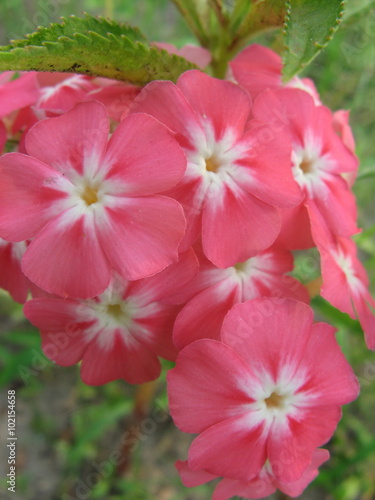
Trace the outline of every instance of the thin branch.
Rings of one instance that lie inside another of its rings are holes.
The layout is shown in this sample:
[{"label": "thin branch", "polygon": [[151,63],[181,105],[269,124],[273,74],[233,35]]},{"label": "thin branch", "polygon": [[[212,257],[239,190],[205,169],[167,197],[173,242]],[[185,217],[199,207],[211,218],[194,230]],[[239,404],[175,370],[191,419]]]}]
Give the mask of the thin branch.
[{"label": "thin branch", "polygon": [[212,7],[216,14],[218,20],[221,25],[221,26],[226,27],[229,21],[228,17],[225,14],[222,8],[222,2],[219,0],[210,0],[210,3]]}]

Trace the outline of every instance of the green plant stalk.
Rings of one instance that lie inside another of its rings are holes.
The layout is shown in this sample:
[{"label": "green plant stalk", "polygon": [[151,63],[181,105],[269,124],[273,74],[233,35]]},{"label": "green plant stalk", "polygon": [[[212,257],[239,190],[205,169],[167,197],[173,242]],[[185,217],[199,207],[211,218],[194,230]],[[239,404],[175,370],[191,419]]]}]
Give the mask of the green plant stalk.
[{"label": "green plant stalk", "polygon": [[197,39],[203,47],[207,47],[207,42],[208,42],[205,31],[202,25],[197,12],[192,10],[183,0],[171,0],[176,7],[179,11],[184,19],[187,25]]}]

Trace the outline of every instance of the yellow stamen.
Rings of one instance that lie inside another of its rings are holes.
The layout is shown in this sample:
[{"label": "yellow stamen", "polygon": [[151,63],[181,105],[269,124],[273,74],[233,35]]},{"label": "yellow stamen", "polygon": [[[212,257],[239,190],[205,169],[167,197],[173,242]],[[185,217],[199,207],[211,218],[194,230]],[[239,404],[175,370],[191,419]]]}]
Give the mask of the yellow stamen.
[{"label": "yellow stamen", "polygon": [[206,170],[212,172],[217,172],[220,166],[220,165],[215,156],[211,156],[211,157],[205,160],[206,166]]},{"label": "yellow stamen", "polygon": [[285,397],[281,396],[275,392],[273,392],[269,397],[264,400],[266,404],[267,408],[283,408],[284,398]]},{"label": "yellow stamen", "polygon": [[117,319],[117,320],[121,318],[124,314],[120,304],[108,304],[107,307],[107,313]]},{"label": "yellow stamen", "polygon": [[305,175],[306,174],[310,173],[312,170],[312,164],[311,160],[307,159],[303,159],[299,166],[299,167]]},{"label": "yellow stamen", "polygon": [[92,187],[92,186],[87,185],[84,191],[81,196],[85,203],[89,206],[97,202],[98,200],[98,194],[97,189]]}]

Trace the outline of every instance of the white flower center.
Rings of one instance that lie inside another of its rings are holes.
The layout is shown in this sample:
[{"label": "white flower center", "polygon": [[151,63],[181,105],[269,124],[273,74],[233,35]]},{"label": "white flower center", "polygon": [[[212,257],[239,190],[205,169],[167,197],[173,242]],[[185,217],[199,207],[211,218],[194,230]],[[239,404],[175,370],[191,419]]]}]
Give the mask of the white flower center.
[{"label": "white flower center", "polygon": [[208,183],[226,178],[236,167],[236,162],[241,156],[240,148],[236,144],[236,139],[235,135],[231,129],[227,129],[221,140],[217,140],[212,126],[206,124],[204,133],[193,131],[192,134],[195,147],[195,151],[186,150],[188,161],[188,171],[190,170],[193,175],[202,175]]},{"label": "white flower center", "polygon": [[329,176],[329,168],[333,161],[328,155],[322,153],[322,146],[317,138],[311,132],[306,134],[303,146],[296,144],[293,148],[291,160],[292,162],[292,171],[295,179],[302,189],[305,189],[310,197],[314,197],[314,194],[318,191],[327,176]]}]

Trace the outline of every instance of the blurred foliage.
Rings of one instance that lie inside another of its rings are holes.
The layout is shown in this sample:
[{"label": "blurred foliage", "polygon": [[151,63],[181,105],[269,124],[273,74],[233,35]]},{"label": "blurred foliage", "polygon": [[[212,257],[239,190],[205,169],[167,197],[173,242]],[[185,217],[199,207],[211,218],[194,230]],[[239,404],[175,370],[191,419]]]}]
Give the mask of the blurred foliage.
[{"label": "blurred foliage", "polygon": [[[182,486],[173,465],[175,459],[184,459],[190,438],[179,433],[168,418],[158,421],[152,433],[139,428],[131,469],[124,474],[109,459],[115,451],[119,450],[131,412],[135,388],[120,381],[99,388],[85,386],[80,380],[78,367],[66,368],[56,367],[41,354],[39,335],[23,318],[21,306],[13,303],[4,292],[0,296],[0,383],[2,389],[16,388],[19,417],[20,433],[25,435],[19,441],[18,491],[21,499],[66,500],[85,498],[96,500],[206,500],[210,495],[212,484],[189,490]],[[351,121],[361,162],[360,172],[355,187],[359,210],[359,222],[364,231],[356,238],[369,276],[373,294],[375,290],[375,196],[375,121],[375,9],[372,1],[352,0],[347,18],[333,40],[303,75],[313,78],[325,104],[335,110],[340,108],[351,109]],[[375,354],[366,349],[359,324],[333,308],[320,297],[313,300],[318,319],[336,325],[338,341],[360,380],[362,392],[357,401],[344,408],[344,416],[334,437],[328,446],[333,458],[322,467],[319,477],[303,494],[304,499],[317,498],[340,500],[370,500],[375,498],[374,472],[375,468]],[[113,14],[114,19],[138,25],[150,40],[163,40],[180,46],[193,40],[174,6],[166,0],[73,0],[3,0],[0,4],[0,45],[34,30],[36,26],[58,21],[59,17],[86,11],[94,15]],[[318,263],[316,255],[298,255],[298,274],[306,282],[316,277]],[[166,395],[162,378],[153,407],[166,410]],[[42,485],[49,481],[54,493],[43,493]],[[35,496],[33,492],[38,485],[41,480],[41,493]],[[22,442],[28,451],[22,452]]]}]

